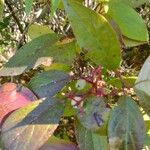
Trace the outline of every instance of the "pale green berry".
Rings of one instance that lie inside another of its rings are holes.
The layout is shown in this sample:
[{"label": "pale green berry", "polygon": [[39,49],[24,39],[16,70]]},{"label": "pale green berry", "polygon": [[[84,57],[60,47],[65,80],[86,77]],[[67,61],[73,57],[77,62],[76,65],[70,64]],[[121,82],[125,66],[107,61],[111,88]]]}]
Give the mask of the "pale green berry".
[{"label": "pale green berry", "polygon": [[77,80],[76,87],[78,90],[81,90],[85,88],[86,84],[86,80],[82,79],[78,79],[80,80]]}]

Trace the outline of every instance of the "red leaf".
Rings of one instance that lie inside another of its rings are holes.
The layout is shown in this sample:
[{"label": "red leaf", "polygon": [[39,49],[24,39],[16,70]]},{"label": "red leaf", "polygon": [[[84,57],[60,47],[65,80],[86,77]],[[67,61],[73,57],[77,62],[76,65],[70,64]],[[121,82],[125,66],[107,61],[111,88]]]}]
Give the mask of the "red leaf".
[{"label": "red leaf", "polygon": [[17,84],[13,83],[7,83],[3,84],[0,88],[0,123],[5,120],[2,120],[7,117],[10,113],[11,112],[19,108],[24,106],[34,100],[37,99],[35,95],[27,88],[22,86],[18,86]]}]

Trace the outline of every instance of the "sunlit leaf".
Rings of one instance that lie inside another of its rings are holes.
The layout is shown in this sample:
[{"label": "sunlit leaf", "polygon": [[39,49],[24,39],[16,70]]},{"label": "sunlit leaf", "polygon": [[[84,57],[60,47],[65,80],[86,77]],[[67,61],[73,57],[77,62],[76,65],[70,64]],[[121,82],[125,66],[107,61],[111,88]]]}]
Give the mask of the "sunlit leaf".
[{"label": "sunlit leaf", "polygon": [[135,82],[137,78],[136,76],[130,76],[128,77],[122,76],[121,80],[120,78],[114,78],[107,81],[107,83],[112,85],[118,88],[122,88],[123,84],[127,87],[134,87]]},{"label": "sunlit leaf", "polygon": [[136,8],[134,7],[138,7],[145,3],[149,3],[150,1],[150,0],[112,0],[110,1],[117,2],[121,2],[126,4],[130,6]]},{"label": "sunlit leaf", "polygon": [[126,47],[134,47],[140,45],[147,44],[147,41],[143,42],[145,41],[141,42],[143,41],[138,41],[130,39],[126,37],[123,37],[123,40]]},{"label": "sunlit leaf", "polygon": [[40,65],[49,66],[53,62],[59,63],[63,63],[71,65],[71,64],[73,60],[76,55],[76,45],[75,41],[69,40],[58,41],[59,38],[54,34],[46,34],[34,39],[30,42],[25,45],[20,49],[19,49],[13,57],[5,64],[3,68],[0,69],[0,76],[13,76],[18,75],[24,72],[25,71],[27,71],[32,68],[34,69]]},{"label": "sunlit leaf", "polygon": [[62,0],[51,0],[51,12],[52,16],[57,9],[61,1]]},{"label": "sunlit leaf", "polygon": [[54,137],[52,137],[48,140],[49,141],[45,143],[39,150],[79,150],[79,148],[73,143],[68,141],[62,140],[64,139],[59,139],[53,136]]},{"label": "sunlit leaf", "polygon": [[147,41],[149,40],[148,31],[145,23],[141,16],[133,9],[127,5],[124,5],[126,4],[120,2],[117,3],[113,2],[109,2],[108,4],[108,8],[107,15],[111,17],[118,25],[120,29],[122,34],[127,37],[134,40],[141,41]]},{"label": "sunlit leaf", "polygon": [[31,91],[27,88],[23,86],[15,84],[16,83],[7,83],[3,84],[0,88],[0,124],[2,120],[3,122],[4,120],[2,119],[5,119],[7,115],[8,118],[8,114],[14,110],[15,110],[28,104],[32,102],[30,101],[36,100],[36,96],[34,95],[32,91]]},{"label": "sunlit leaf", "polygon": [[4,0],[0,0],[0,21],[1,19],[3,14],[4,4]]},{"label": "sunlit leaf", "polygon": [[116,35],[114,31],[107,21],[103,16],[99,15],[95,12],[85,7],[80,3],[73,0],[63,0],[66,12],[67,12],[72,28],[78,43],[82,49],[83,48],[84,48],[90,52],[86,56],[91,59],[94,62],[99,65],[101,65],[109,69],[114,69],[118,67],[120,62],[120,52],[119,43],[117,39]]},{"label": "sunlit leaf", "polygon": [[128,38],[127,37],[122,35],[121,31],[117,23],[111,18],[107,15],[108,16],[105,16],[115,31],[117,36],[120,43],[120,45],[123,49],[124,48],[126,47],[127,48],[136,46],[148,43],[148,41],[139,41]]},{"label": "sunlit leaf", "polygon": [[146,135],[145,142],[144,146],[142,150],[149,150],[150,148],[150,135]]},{"label": "sunlit leaf", "polygon": [[76,112],[71,104],[71,101],[67,100],[65,106],[64,112],[64,116],[72,116],[76,115]]},{"label": "sunlit leaf", "polygon": [[150,135],[150,118],[145,112],[143,116],[146,128],[146,133]]},{"label": "sunlit leaf", "polygon": [[136,92],[140,99],[140,103],[145,111],[147,112],[150,117],[150,68],[149,70],[150,66],[150,55],[145,62],[138,76],[138,78],[136,82],[135,87]]},{"label": "sunlit leaf", "polygon": [[46,97],[51,97],[58,93],[65,85],[69,82],[70,78],[69,74],[66,74],[66,73],[62,71],[50,70],[51,71],[44,72],[32,78],[29,84],[28,85],[38,96],[39,97],[41,98]]},{"label": "sunlit leaf", "polygon": [[114,148],[118,149],[119,150],[128,149],[137,150],[141,150],[144,144],[145,137],[146,131],[143,118],[139,108],[138,107],[134,100],[127,96],[123,96],[119,101],[118,106],[116,106],[112,113],[111,117],[110,115],[110,120],[108,126],[108,132],[109,140],[110,150],[114,150]]},{"label": "sunlit leaf", "polygon": [[54,33],[49,27],[45,25],[33,24],[29,27],[28,32],[28,34],[31,39],[33,39],[45,34],[52,33]]},{"label": "sunlit leaf", "polygon": [[100,136],[99,134],[95,134],[93,133],[89,130],[88,130],[84,127],[78,122],[76,125],[76,136],[79,147],[80,150],[108,150],[108,148],[107,137],[105,136]]},{"label": "sunlit leaf", "polygon": [[24,107],[16,111],[9,116],[4,123],[2,127],[2,139],[4,143],[5,149],[18,150],[28,150],[32,148],[32,150],[36,150],[40,148],[49,138],[53,133],[57,127],[60,118],[63,114],[63,110],[64,108],[63,104],[60,100],[54,99],[47,99],[43,101],[40,100]]},{"label": "sunlit leaf", "polygon": [[58,63],[53,63],[52,65],[45,67],[43,67],[45,71],[54,70],[59,70],[67,72],[71,71],[70,70],[70,65]]}]

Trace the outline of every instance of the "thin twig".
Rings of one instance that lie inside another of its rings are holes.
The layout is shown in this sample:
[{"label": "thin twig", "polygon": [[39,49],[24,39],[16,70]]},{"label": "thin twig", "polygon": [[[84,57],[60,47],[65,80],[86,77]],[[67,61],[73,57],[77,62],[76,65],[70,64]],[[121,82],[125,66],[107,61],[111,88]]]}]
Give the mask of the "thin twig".
[{"label": "thin twig", "polygon": [[5,2],[7,6],[11,12],[14,19],[17,24],[19,29],[22,34],[23,32],[23,28],[20,22],[20,21],[15,14],[15,13],[10,3],[6,0],[5,1]]},{"label": "thin twig", "polygon": [[17,49],[19,49],[24,38],[24,37],[28,31],[29,27],[40,17],[44,12],[45,14],[46,4],[45,6],[42,11],[42,9],[41,9],[37,12],[36,17],[35,15],[29,24],[28,22],[28,24],[25,28],[20,39],[17,44]]}]

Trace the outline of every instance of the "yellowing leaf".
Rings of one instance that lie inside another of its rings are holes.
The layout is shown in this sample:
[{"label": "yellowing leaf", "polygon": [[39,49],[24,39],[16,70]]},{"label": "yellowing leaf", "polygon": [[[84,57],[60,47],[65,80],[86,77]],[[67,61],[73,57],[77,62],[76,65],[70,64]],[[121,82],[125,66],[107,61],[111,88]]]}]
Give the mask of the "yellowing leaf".
[{"label": "yellowing leaf", "polygon": [[53,136],[54,137],[52,137],[38,150],[79,150],[79,148],[74,143],[67,141],[66,141],[62,139],[57,138]]},{"label": "yellowing leaf", "polygon": [[1,19],[1,18],[3,14],[4,4],[4,0],[0,0],[0,21]]},{"label": "yellowing leaf", "polygon": [[55,33],[48,27],[49,26],[43,25],[34,24],[30,26],[28,30],[28,34],[31,39],[33,39],[45,34],[51,33]]}]

